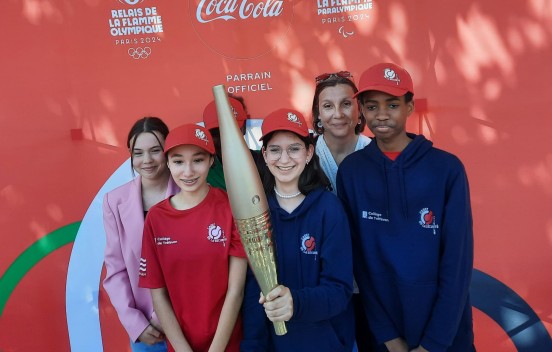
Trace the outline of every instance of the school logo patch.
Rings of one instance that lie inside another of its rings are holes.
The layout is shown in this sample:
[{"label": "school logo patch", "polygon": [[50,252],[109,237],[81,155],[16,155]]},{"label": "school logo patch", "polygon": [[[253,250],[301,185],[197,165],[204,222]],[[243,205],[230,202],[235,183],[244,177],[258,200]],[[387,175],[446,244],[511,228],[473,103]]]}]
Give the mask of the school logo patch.
[{"label": "school logo patch", "polygon": [[215,243],[222,243],[224,247],[225,245],[225,241],[226,243],[227,239],[224,232],[222,228],[214,223],[208,226],[208,234],[207,239],[212,242]]},{"label": "school logo patch", "polygon": [[314,237],[309,234],[304,234],[301,238],[301,244],[300,248],[303,253],[306,254],[313,255],[317,255],[318,253],[316,249],[316,242]]},{"label": "school logo patch", "polygon": [[420,218],[419,223],[423,228],[432,229],[433,229],[433,234],[436,234],[436,229],[438,229],[440,225],[436,224],[436,219],[434,214],[433,211],[429,210],[429,208],[424,208],[418,213],[420,214]]},{"label": "school logo patch", "polygon": [[207,144],[208,143],[208,139],[206,134],[201,129],[196,129],[195,132],[196,139],[197,138],[203,141]]},{"label": "school logo patch", "polygon": [[390,81],[394,81],[398,86],[400,83],[400,79],[399,77],[393,69],[387,68],[384,71],[384,78]]},{"label": "school logo patch", "polygon": [[302,124],[297,115],[291,112],[289,112],[287,113],[288,119],[289,121],[296,124],[300,126],[302,126]]}]

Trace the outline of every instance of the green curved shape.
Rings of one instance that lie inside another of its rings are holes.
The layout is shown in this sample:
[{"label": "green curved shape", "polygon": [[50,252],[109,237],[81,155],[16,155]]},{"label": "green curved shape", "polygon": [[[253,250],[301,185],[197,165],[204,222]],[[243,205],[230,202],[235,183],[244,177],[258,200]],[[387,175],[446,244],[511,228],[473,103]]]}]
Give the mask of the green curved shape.
[{"label": "green curved shape", "polygon": [[81,223],[82,222],[78,221],[55,230],[36,241],[17,257],[15,261],[9,266],[0,279],[0,317],[2,316],[4,308],[10,296],[17,285],[26,274],[41,260],[54,251],[65,245],[74,241]]}]

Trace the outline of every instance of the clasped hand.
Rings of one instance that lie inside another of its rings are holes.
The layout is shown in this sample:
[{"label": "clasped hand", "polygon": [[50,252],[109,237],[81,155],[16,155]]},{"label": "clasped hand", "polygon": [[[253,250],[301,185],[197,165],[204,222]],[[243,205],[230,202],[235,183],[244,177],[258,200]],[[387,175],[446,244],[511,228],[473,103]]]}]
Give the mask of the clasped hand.
[{"label": "clasped hand", "polygon": [[159,328],[155,327],[153,323],[150,323],[146,328],[140,335],[138,338],[138,341],[142,342],[148,345],[152,345],[160,342],[164,340],[165,338],[161,328]]},{"label": "clasped hand", "polygon": [[289,288],[282,285],[279,285],[267,294],[265,298],[261,292],[260,296],[259,303],[263,305],[266,314],[269,320],[273,322],[289,321],[293,315],[293,299]]}]

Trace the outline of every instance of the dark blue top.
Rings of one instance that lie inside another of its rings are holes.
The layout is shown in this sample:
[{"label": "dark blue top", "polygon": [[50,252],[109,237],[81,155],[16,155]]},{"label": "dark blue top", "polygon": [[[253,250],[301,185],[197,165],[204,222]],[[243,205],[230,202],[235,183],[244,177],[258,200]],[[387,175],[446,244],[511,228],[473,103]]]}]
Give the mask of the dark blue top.
[{"label": "dark blue top", "polygon": [[456,156],[433,147],[425,137],[408,134],[413,139],[394,162],[385,156],[374,141],[363,149],[348,156],[340,166],[337,179],[338,194],[342,200],[349,217],[353,242],[354,271],[371,329],[380,344],[400,336],[406,340],[410,349],[420,345],[432,352],[446,351],[471,352],[473,341],[472,316],[469,295],[469,287],[473,265],[473,240],[472,219],[468,181],[463,165]]},{"label": "dark blue top", "polygon": [[292,295],[294,312],[290,321],[286,322],[288,333],[282,336],[276,336],[272,324],[266,316],[263,306],[258,304],[260,289],[254,277],[249,273],[247,281],[243,309],[244,337],[240,351],[301,351],[326,351],[330,352],[351,351],[354,343],[354,319],[351,302],[352,286],[353,281],[351,244],[348,221],[342,205],[336,196],[330,192],[319,189],[309,193],[303,201],[291,214],[281,208],[272,194],[268,198],[272,223],[279,282],[290,289]]}]

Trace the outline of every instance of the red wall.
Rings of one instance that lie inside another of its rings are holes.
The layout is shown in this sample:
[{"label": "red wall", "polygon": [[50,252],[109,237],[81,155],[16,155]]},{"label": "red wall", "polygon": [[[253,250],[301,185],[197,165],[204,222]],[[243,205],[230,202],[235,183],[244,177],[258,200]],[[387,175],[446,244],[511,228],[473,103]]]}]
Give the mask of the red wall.
[{"label": "red wall", "polygon": [[[212,99],[212,85],[251,86],[242,93],[252,116],[260,118],[276,108],[288,106],[309,114],[316,74],[347,69],[358,78],[365,68],[380,61],[393,61],[407,68],[413,76],[417,98],[427,99],[428,110],[415,114],[409,124],[413,132],[423,131],[437,146],[457,154],[465,164],[470,179],[475,227],[475,267],[505,284],[532,308],[548,332],[552,332],[552,285],[548,268],[552,267],[552,155],[549,139],[552,124],[547,109],[552,78],[552,5],[546,0],[508,1],[373,0],[345,14],[322,15],[324,0],[239,0],[250,4],[267,3],[266,11],[257,16],[236,12],[218,14],[237,17],[226,21],[204,13],[197,19],[199,0],[177,1],[160,0],[4,1],[0,15],[2,52],[0,70],[0,236],[1,240],[0,275],[4,273],[28,247],[52,231],[82,219],[92,199],[109,176],[126,160],[125,135],[132,122],[143,115],[159,115],[172,127],[182,123],[200,121],[204,106]],[[70,243],[47,256],[28,271],[8,297],[0,317],[0,351],[35,351],[47,344],[57,351],[70,351],[65,313],[65,281],[71,248]],[[513,343],[504,330],[485,312],[475,311],[476,337],[480,351],[515,351]],[[115,36],[115,19],[138,9],[155,8],[163,33]],[[127,339],[103,291],[100,292],[100,311],[105,351],[120,351],[127,347]],[[236,81],[227,77],[251,74],[251,80]]]}]

